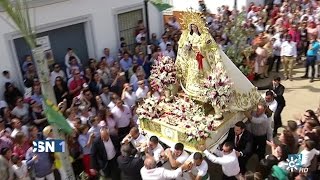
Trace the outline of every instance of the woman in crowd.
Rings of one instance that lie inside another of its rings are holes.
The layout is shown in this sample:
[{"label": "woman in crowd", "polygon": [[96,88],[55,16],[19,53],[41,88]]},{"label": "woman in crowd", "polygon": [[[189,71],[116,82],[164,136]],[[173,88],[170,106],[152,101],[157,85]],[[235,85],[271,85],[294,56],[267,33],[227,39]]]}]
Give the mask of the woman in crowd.
[{"label": "woman in crowd", "polygon": [[17,97],[15,103],[16,101],[15,106],[11,112],[11,114],[20,119],[21,119],[22,124],[24,124],[24,125],[29,123],[30,119],[29,109],[29,105],[26,103],[24,103],[24,101],[22,97]]},{"label": "woman in crowd", "polygon": [[4,96],[5,100],[11,109],[12,108],[15,106],[15,98],[18,97],[22,97],[22,93],[14,86],[15,85],[9,82],[6,82],[5,85],[5,89]]},{"label": "woman in crowd", "polygon": [[71,96],[69,94],[68,88],[66,83],[64,82],[62,77],[58,76],[57,78],[56,76],[54,87],[54,91],[57,102],[58,103],[62,102],[65,99],[70,102],[71,98]]}]

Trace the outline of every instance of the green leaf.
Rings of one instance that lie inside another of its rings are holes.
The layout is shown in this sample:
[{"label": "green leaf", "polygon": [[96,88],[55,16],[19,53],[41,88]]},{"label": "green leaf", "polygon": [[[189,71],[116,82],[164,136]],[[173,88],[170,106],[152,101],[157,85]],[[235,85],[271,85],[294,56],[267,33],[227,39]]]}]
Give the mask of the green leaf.
[{"label": "green leaf", "polygon": [[167,3],[164,3],[160,0],[161,1],[157,0],[153,0],[149,2],[154,5],[159,11],[164,11],[168,9],[173,7],[173,6]]},{"label": "green leaf", "polygon": [[0,0],[0,5],[5,11],[11,19],[17,28],[18,28],[28,44],[32,49],[36,47],[35,36],[32,30],[32,28],[30,22],[30,16],[28,11],[29,11],[26,0],[13,0],[15,1],[7,0]]}]

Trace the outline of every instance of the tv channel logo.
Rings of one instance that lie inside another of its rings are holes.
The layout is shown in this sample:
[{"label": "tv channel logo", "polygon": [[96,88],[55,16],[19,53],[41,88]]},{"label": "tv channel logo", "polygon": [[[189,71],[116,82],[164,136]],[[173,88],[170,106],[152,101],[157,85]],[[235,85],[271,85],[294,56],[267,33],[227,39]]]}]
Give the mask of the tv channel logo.
[{"label": "tv channel logo", "polygon": [[302,167],[302,154],[289,154],[287,159],[288,165],[287,170],[291,172],[299,172],[304,173],[308,172],[308,168],[306,168]]},{"label": "tv channel logo", "polygon": [[39,140],[33,141],[33,152],[37,152],[39,153],[46,152],[65,152],[65,141],[63,140],[49,139],[51,140]]}]

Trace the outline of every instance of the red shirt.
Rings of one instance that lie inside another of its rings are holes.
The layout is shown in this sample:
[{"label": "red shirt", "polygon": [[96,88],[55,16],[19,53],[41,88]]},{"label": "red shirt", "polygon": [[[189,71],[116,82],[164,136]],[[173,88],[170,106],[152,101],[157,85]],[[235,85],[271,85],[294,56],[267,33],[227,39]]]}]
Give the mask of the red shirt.
[{"label": "red shirt", "polygon": [[71,81],[69,86],[69,90],[71,91],[75,90],[78,86],[81,87],[81,89],[80,89],[77,91],[73,93],[73,97],[75,97],[79,95],[81,91],[83,85],[85,82],[85,80],[83,79],[75,80],[75,79]]}]

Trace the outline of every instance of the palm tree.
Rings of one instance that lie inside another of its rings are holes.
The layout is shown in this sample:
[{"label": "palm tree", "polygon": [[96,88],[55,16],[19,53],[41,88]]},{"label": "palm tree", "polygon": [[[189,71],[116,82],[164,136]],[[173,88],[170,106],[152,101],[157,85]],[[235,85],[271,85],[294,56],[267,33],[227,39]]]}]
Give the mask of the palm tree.
[{"label": "palm tree", "polygon": [[[29,11],[28,4],[27,0],[0,0],[0,5],[5,11],[9,18],[4,17],[3,19],[10,25],[16,29],[18,29],[31,49],[37,70],[38,76],[40,80],[41,84],[42,93],[44,97],[49,99],[52,102],[56,103],[55,95],[49,79],[49,70],[47,62],[44,57],[46,57],[44,53],[43,48],[37,46],[36,41],[36,36],[35,27],[31,24]],[[63,165],[63,169],[64,169],[69,180],[75,180],[71,165],[69,161],[69,154],[66,147],[66,153],[58,153],[60,159]],[[56,126],[53,126],[55,137],[59,137]]]}]

